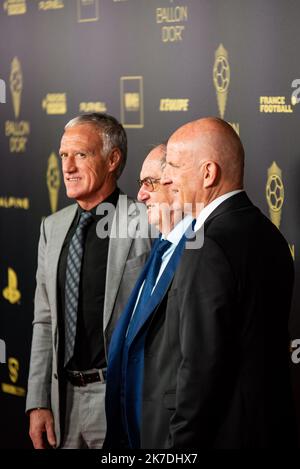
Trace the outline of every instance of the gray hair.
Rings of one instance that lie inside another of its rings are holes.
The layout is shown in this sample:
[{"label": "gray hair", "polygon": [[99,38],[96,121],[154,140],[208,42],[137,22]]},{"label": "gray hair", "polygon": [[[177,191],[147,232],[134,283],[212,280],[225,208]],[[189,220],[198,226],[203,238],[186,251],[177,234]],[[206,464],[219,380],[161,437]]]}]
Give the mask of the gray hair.
[{"label": "gray hair", "polygon": [[93,125],[100,133],[103,140],[103,151],[107,157],[114,148],[119,148],[121,155],[121,160],[115,172],[117,180],[121,175],[125,166],[127,157],[127,138],[126,133],[122,125],[118,121],[117,119],[110,115],[103,113],[89,113],[80,115],[70,120],[65,126],[65,130],[72,127],[77,126],[75,125],[89,124]]}]

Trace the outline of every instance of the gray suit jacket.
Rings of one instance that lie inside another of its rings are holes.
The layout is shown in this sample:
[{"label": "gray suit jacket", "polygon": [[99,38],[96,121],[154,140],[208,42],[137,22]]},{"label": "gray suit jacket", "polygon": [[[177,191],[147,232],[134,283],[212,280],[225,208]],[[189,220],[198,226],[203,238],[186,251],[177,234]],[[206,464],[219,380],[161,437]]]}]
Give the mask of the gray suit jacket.
[{"label": "gray suit jacket", "polygon": [[[38,266],[36,278],[35,306],[34,313],[32,345],[26,407],[26,411],[39,407],[48,408],[52,410],[54,416],[57,445],[60,445],[60,406],[58,364],[58,344],[59,338],[57,310],[57,272],[59,259],[64,240],[76,214],[77,204],[73,204],[44,219],[41,225],[41,229],[38,253]],[[144,227],[147,217],[145,207],[132,199],[127,198],[126,206],[122,206],[119,200],[113,220],[111,234],[119,227],[130,226],[131,237],[110,237],[107,265],[105,300],[103,315],[103,328],[105,347],[107,347],[114,326],[126,303],[127,299],[151,248],[151,242],[149,238],[133,237],[139,227],[139,220],[143,219]]]}]

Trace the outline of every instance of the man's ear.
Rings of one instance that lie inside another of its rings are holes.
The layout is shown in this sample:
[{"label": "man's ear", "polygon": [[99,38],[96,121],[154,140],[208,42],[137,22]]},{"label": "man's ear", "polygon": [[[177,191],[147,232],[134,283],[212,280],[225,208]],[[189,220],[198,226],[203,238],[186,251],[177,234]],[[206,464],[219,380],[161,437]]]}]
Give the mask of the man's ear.
[{"label": "man's ear", "polygon": [[213,161],[207,160],[203,166],[203,172],[204,170],[203,179],[203,187],[206,188],[212,187],[215,184],[219,177],[220,171],[220,169],[217,163]]},{"label": "man's ear", "polygon": [[119,165],[121,160],[121,154],[120,149],[116,148],[114,148],[111,152],[109,156],[109,172],[115,172]]}]

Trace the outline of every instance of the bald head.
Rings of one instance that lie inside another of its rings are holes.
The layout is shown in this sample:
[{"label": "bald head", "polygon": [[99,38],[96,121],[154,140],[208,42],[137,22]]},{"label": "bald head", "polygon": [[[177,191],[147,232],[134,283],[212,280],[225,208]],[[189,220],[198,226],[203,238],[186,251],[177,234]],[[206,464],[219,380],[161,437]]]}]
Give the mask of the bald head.
[{"label": "bald head", "polygon": [[236,132],[228,123],[221,119],[212,117],[208,117],[191,122],[178,129],[170,138],[170,145],[176,144],[181,151],[186,151],[190,152],[194,159],[195,166],[204,159],[209,159],[217,163],[220,167],[222,180],[226,180],[226,184],[230,185],[234,188],[241,188],[243,184],[244,156],[244,151],[243,146]]},{"label": "bald head", "polygon": [[[167,151],[168,174],[175,182],[174,189],[185,192],[184,203],[202,203],[206,205],[214,199],[223,194],[243,187],[244,152],[242,144],[234,129],[225,121],[215,117],[207,117],[189,123],[181,127],[173,133],[168,142]],[[175,173],[178,168],[178,174]]]},{"label": "bald head", "polygon": [[164,144],[159,144],[152,149],[147,156],[144,161],[144,165],[146,163],[157,161],[156,162],[162,166],[164,165],[166,158],[166,145]]}]

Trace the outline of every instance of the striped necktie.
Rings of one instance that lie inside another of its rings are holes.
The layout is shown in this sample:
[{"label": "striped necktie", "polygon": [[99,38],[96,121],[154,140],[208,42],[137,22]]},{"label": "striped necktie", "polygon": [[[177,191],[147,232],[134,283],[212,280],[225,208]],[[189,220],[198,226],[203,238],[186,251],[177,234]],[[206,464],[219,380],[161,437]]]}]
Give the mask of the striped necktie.
[{"label": "striped necktie", "polygon": [[74,353],[74,349],[76,333],[79,291],[81,268],[84,246],[86,228],[93,218],[91,213],[83,211],[80,216],[79,222],[72,238],[70,242],[67,259],[65,291],[65,353],[64,366],[66,366]]}]

